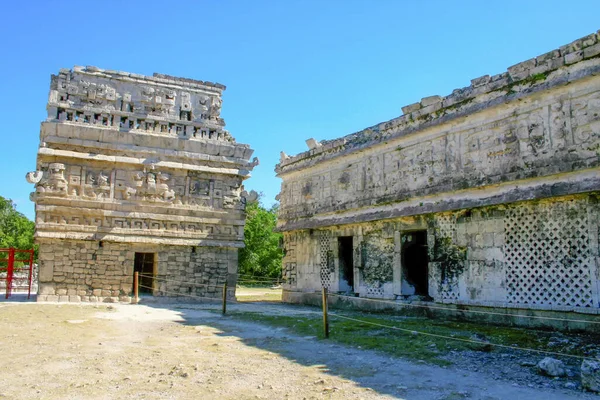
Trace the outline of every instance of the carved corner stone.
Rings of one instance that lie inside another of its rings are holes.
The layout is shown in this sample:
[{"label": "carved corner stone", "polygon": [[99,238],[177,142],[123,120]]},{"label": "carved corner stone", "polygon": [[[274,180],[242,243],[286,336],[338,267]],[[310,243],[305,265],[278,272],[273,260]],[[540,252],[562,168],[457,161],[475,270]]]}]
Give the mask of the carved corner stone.
[{"label": "carved corner stone", "polygon": [[26,179],[28,183],[32,184],[36,184],[40,182],[40,181],[43,177],[43,171],[34,171],[32,172],[28,172],[26,175]]}]

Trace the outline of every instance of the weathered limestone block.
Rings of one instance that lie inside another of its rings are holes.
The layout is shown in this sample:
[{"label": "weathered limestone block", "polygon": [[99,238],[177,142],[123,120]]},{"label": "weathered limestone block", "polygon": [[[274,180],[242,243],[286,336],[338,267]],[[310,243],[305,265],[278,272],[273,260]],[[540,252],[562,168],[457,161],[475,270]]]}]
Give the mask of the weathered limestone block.
[{"label": "weathered limestone block", "polygon": [[420,103],[415,103],[402,107],[402,110],[404,114],[409,114],[420,109],[421,107],[421,103],[419,102]]},{"label": "weathered limestone block", "polygon": [[490,82],[491,78],[489,75],[484,75],[484,76],[470,80],[473,87],[477,87],[482,86]]},{"label": "weathered limestone block", "polygon": [[433,96],[426,97],[421,99],[421,103],[420,101],[422,107],[426,107],[439,103],[441,103],[442,99],[442,97],[437,95]]}]

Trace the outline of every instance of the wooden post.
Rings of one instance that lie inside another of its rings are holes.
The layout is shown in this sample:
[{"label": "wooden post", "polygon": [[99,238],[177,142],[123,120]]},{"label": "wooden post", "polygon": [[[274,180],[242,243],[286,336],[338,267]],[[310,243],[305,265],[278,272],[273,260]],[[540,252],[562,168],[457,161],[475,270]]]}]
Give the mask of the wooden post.
[{"label": "wooden post", "polygon": [[328,318],[327,311],[328,313],[327,294],[327,288],[323,286],[322,293],[322,297],[323,319],[323,323],[325,339],[329,337],[329,327]]},{"label": "wooden post", "polygon": [[226,307],[227,289],[227,283],[225,282],[223,286],[222,305],[222,314],[225,315],[226,313]]},{"label": "wooden post", "polygon": [[139,300],[138,293],[139,295],[139,272],[137,271],[135,272],[134,273],[134,295],[133,304],[137,304]]}]

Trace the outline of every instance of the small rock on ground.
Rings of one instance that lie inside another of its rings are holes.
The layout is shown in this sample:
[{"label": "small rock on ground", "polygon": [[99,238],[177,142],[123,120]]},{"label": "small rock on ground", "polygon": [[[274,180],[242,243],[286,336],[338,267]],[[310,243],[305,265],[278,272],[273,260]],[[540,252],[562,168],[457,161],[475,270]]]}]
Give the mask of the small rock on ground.
[{"label": "small rock on ground", "polygon": [[600,392],[600,362],[593,361],[589,360],[583,360],[581,367],[581,383],[583,388],[590,391],[596,392]]},{"label": "small rock on ground", "polygon": [[553,377],[559,377],[566,376],[566,370],[563,362],[559,360],[550,357],[546,357],[537,364],[537,366],[539,373],[545,375]]}]

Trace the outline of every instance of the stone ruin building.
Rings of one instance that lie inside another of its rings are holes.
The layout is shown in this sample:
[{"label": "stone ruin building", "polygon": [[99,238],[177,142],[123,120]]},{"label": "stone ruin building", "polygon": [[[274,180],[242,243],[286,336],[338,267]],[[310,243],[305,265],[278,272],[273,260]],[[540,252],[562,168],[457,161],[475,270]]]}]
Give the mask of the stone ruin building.
[{"label": "stone ruin building", "polygon": [[39,301],[129,301],[132,291],[134,270],[143,274],[140,291],[156,295],[213,297],[221,296],[222,286],[227,281],[230,297],[234,296],[238,261],[238,248],[243,246],[245,215],[245,194],[242,184],[258,161],[248,145],[238,144],[224,128],[225,122],[220,116],[224,85],[157,74],[147,76],[87,66],[61,70],[51,78],[47,120],[42,122],[36,171],[27,175],[28,182],[36,184],[32,197],[36,212],[36,241],[39,245]]},{"label": "stone ruin building", "polygon": [[282,180],[278,228],[284,235],[284,300],[290,302],[310,302],[322,288],[353,297],[437,302],[465,305],[600,313],[600,258],[599,247],[600,207],[600,31],[539,56],[510,67],[507,72],[473,79],[470,85],[444,97],[432,96],[402,108],[404,115],[338,139],[324,141],[306,140],[309,150],[292,157],[283,153],[275,171]]}]

